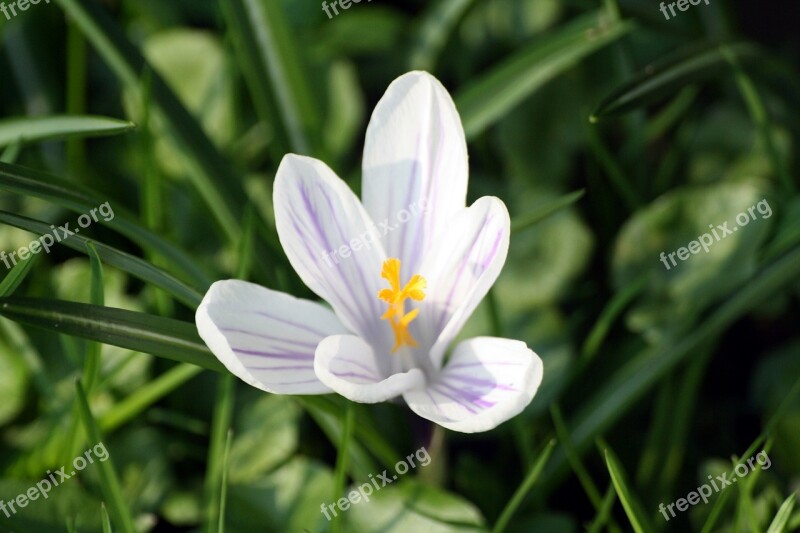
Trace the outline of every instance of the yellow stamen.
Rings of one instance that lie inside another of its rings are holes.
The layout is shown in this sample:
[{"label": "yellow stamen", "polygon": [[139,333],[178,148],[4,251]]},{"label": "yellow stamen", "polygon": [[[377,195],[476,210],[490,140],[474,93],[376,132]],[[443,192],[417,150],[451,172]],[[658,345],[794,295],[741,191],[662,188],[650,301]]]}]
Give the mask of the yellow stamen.
[{"label": "yellow stamen", "polygon": [[417,347],[417,343],[408,330],[408,326],[419,314],[418,307],[405,314],[404,307],[405,300],[409,298],[415,301],[422,301],[425,296],[424,290],[427,286],[426,279],[417,274],[413,275],[407,284],[401,288],[400,277],[400,260],[396,258],[390,258],[383,263],[381,277],[387,280],[392,288],[379,290],[378,297],[389,304],[387,311],[381,316],[381,320],[389,320],[390,324],[395,335],[395,345],[392,350],[393,353],[403,346]]}]

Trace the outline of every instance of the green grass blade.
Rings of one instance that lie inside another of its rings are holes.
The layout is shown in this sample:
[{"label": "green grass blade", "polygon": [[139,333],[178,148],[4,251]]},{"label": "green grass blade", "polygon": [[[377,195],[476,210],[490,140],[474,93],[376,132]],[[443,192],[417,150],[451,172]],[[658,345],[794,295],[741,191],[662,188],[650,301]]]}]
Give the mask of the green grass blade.
[{"label": "green grass blade", "polygon": [[[62,236],[60,243],[82,253],[88,253],[88,245],[94,245],[101,260],[107,264],[118,268],[146,282],[161,288],[191,308],[195,308],[202,299],[202,294],[171,275],[139,258],[78,234],[65,237],[60,229],[53,230],[50,225],[44,222],[14,214],[0,211],[0,222],[15,227],[43,236],[58,231],[58,235]],[[73,226],[70,230],[78,229]]]},{"label": "green grass blade", "polygon": [[[90,243],[87,243],[87,251],[90,259],[91,271],[90,304],[97,306],[105,306],[103,269],[101,260],[94,246]],[[87,352],[85,360],[83,379],[85,383],[85,387],[87,394],[91,394],[92,389],[97,382],[100,374],[102,344],[90,341],[87,346]]]},{"label": "green grass blade", "polygon": [[512,498],[505,507],[492,530],[492,533],[500,533],[505,530],[517,509],[536,482],[544,468],[551,454],[556,443],[554,438],[547,443],[536,462],[531,469],[522,483],[515,492]]},{"label": "green grass blade", "polygon": [[102,527],[103,533],[112,533],[112,529],[109,515],[106,507],[104,503],[101,503],[101,517]]},{"label": "green grass blade", "polygon": [[231,430],[232,425],[235,385],[235,379],[232,374],[226,373],[220,376],[217,391],[213,414],[205,483],[206,509],[206,533],[214,533],[218,531],[217,525],[223,517],[222,500],[222,491],[226,460],[225,455],[229,446],[227,436]]},{"label": "green grass blade", "polygon": [[269,72],[263,60],[262,49],[259,45],[258,38],[250,16],[242,0],[224,0],[219,3],[227,23],[235,51],[235,57],[231,60],[238,63],[242,71],[246,85],[262,127],[267,128],[272,135],[266,148],[275,161],[280,161],[283,155],[291,151],[291,144],[286,130],[278,112],[278,105],[272,92],[272,86]]},{"label": "green grass blade", "polygon": [[[656,62],[631,80],[623,84],[600,102],[589,118],[594,122],[603,117],[614,115],[651,104],[677,93],[683,87],[697,82],[713,79],[729,65],[723,53],[723,49],[718,45],[704,45],[680,51]],[[747,43],[739,43],[730,46],[731,53],[744,61],[758,56],[756,48]]]},{"label": "green grass blade", "polygon": [[468,139],[478,135],[546,83],[575,65],[581,60],[631,31],[633,24],[627,21],[610,21],[606,13],[599,11],[581,17],[546,37],[539,39],[527,48],[518,52],[478,79],[456,95],[455,99]]},{"label": "green grass blade", "polygon": [[[122,494],[120,485],[110,455],[107,459],[98,463],[100,483],[105,497],[109,503],[111,514],[115,519],[119,528],[126,533],[136,533],[136,529]],[[94,446],[103,442],[103,438],[93,416],[80,380],[76,380],[76,388],[79,410],[89,444]]]},{"label": "green grass blade", "polygon": [[[152,73],[152,96],[155,106],[163,117],[172,135],[184,152],[191,167],[188,176],[229,240],[234,241],[239,231],[236,213],[239,205],[244,205],[246,198],[241,187],[241,179],[231,168],[191,114],[187,110],[174,93],[159,76]],[[99,3],[93,0],[55,0],[64,10],[71,20],[80,27],[86,37],[124,85],[137,95],[141,89],[138,76],[148,67],[144,58]]]},{"label": "green grass blade", "polygon": [[[672,343],[667,343],[657,348],[644,351],[619,370],[599,391],[588,399],[572,424],[571,442],[579,452],[585,450],[597,436],[610,427],[631,408],[660,379],[702,344],[715,337],[757,305],[784,287],[795,282],[800,275],[800,246],[796,246],[779,259],[764,267],[744,286],[737,291],[726,301],[717,306],[714,312],[691,332]],[[558,450],[543,476],[549,484],[552,476],[562,475],[568,465],[563,450]]]},{"label": "green grass blade", "polygon": [[744,70],[740,59],[731,47],[724,46],[720,49],[722,54],[733,69],[736,81],[749,113],[758,130],[760,136],[773,165],[773,169],[787,193],[793,192],[794,188],[793,180],[788,167],[779,152],[774,140],[774,130],[765,104],[753,82]]},{"label": "green grass blade", "polygon": [[624,471],[616,456],[610,448],[606,448],[605,453],[606,463],[617,494],[624,508],[632,527],[636,533],[646,533],[654,530],[649,524],[640,504],[629,489]]},{"label": "green grass blade", "polygon": [[102,414],[98,422],[101,428],[105,431],[111,432],[132,420],[154,404],[202,372],[203,368],[195,365],[187,364],[179,364],[140,387],[133,393],[123,400],[115,404]]},{"label": "green grass blade", "polygon": [[232,430],[228,430],[223,457],[220,495],[219,504],[219,518],[217,532],[220,533],[224,533],[225,529],[225,522],[227,499],[228,477],[228,469],[230,452],[233,436]]},{"label": "green grass blade", "polygon": [[268,97],[268,90],[274,96],[283,126],[287,134],[291,150],[299,154],[318,155],[319,142],[320,110],[311,90],[311,84],[296,45],[291,36],[291,30],[280,2],[266,2],[262,0],[224,0],[223,7],[234,33],[236,45],[243,54],[242,59],[245,63],[249,87],[262,119],[272,119],[274,107]]},{"label": "green grass blade", "polygon": [[98,137],[126,133],[136,126],[132,122],[99,116],[79,116],[59,115],[57,116],[33,117],[25,117],[0,120],[0,147],[8,146],[18,141],[24,143],[52,139],[68,139],[86,137]]},{"label": "green grass blade", "polygon": [[[76,183],[58,178],[47,173],[24,167],[0,163],[0,189],[26,196],[31,196],[48,201],[80,214],[86,213],[108,201]],[[100,216],[97,223],[112,228],[146,250],[157,254],[168,264],[172,266],[198,290],[205,291],[213,280],[198,264],[192,257],[154,232],[145,228],[138,222],[136,217],[119,206],[113,206],[114,217],[108,221]]]},{"label": "green grass blade", "polygon": [[792,493],[782,504],[770,525],[766,533],[784,533],[787,529],[787,525],[792,513],[796,500],[796,493]]},{"label": "green grass blade", "polygon": [[[334,477],[334,488],[333,501],[337,501],[343,496],[347,475],[348,462],[350,451],[350,447],[353,435],[353,430],[355,414],[355,408],[352,402],[348,401],[343,414],[342,431],[341,439],[338,446]],[[331,524],[331,529],[332,533],[338,533],[343,531],[343,518],[339,515],[335,515]]]},{"label": "green grass blade", "polygon": [[593,359],[602,344],[612,325],[632,300],[636,298],[646,286],[648,280],[648,276],[643,276],[632,283],[628,284],[624,289],[614,295],[601,313],[595,324],[587,336],[581,351],[581,355],[580,364],[584,365]]},{"label": "green grass blade", "polygon": [[18,322],[40,327],[53,332],[72,335],[92,340],[199,366],[216,371],[224,370],[222,364],[214,357],[200,338],[193,323],[124,310],[79,303],[28,298],[11,297],[0,299],[0,315]]},{"label": "green grass blade", "polygon": [[409,60],[409,69],[418,70],[434,71],[438,57],[456,26],[466,12],[473,4],[475,0],[439,0],[427,8],[418,27]]},{"label": "green grass blade", "polygon": [[26,259],[18,262],[3,279],[0,283],[0,297],[10,296],[15,291],[28,275],[37,256],[31,255]]},{"label": "green grass blade", "polygon": [[511,221],[511,229],[512,233],[518,232],[534,225],[560,210],[574,204],[585,195],[585,189],[581,189],[562,196],[531,212],[517,216]]}]

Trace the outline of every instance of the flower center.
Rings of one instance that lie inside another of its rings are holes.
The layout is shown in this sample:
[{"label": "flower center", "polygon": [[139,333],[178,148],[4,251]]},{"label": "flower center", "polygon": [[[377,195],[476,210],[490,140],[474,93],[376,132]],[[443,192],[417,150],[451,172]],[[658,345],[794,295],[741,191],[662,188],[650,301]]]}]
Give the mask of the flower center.
[{"label": "flower center", "polygon": [[389,304],[387,311],[381,316],[381,320],[388,320],[395,335],[395,345],[392,350],[394,354],[401,346],[417,347],[417,343],[408,330],[408,325],[419,315],[419,307],[405,313],[404,309],[405,300],[409,298],[416,301],[422,301],[425,297],[424,289],[428,286],[426,280],[418,274],[413,275],[409,281],[401,289],[400,282],[400,260],[396,258],[390,258],[383,263],[381,276],[389,282],[391,288],[383,289],[378,293],[378,297]]}]

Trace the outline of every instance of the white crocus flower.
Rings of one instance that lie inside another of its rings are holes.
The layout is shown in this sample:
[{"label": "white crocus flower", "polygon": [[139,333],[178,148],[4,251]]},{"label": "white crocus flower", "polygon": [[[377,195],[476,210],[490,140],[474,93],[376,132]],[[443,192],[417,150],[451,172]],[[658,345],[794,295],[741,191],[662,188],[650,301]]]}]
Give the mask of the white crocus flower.
[{"label": "white crocus flower", "polygon": [[544,375],[541,359],[521,341],[483,336],[459,342],[445,361],[447,348],[495,281],[505,261],[509,242],[510,222],[506,206],[496,197],[483,197],[467,208],[468,158],[464,132],[451,97],[438,80],[424,72],[410,72],[394,81],[375,109],[368,128],[363,163],[363,201],[322,161],[297,155],[284,156],[274,183],[275,220],[280,241],[294,269],[307,286],[333,308],[237,280],[218,281],[209,289],[195,315],[199,333],[214,354],[231,372],[254,387],[278,394],[322,394],[334,391],[355,402],[375,403],[402,396],[410,408],[420,416],[457,432],[487,431],[521,412],[531,401]]}]

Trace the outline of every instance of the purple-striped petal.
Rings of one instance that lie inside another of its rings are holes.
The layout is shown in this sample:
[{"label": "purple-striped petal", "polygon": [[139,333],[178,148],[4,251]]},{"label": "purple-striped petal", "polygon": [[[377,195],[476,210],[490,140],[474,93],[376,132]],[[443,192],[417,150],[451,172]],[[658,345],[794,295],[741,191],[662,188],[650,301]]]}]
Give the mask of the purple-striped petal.
[{"label": "purple-striped petal", "polygon": [[391,331],[379,320],[384,310],[377,296],[382,284],[380,273],[385,256],[374,227],[359,200],[344,182],[338,178],[332,170],[316,159],[290,154],[283,158],[277,173],[274,186],[274,203],[276,227],[283,248],[294,269],[309,288],[330,304],[338,317],[349,330],[377,345],[391,345]]},{"label": "purple-striped petal", "polygon": [[427,294],[421,305],[420,317],[412,326],[420,336],[420,345],[430,347],[429,354],[434,369],[440,368],[444,352],[496,280],[505,262],[509,243],[510,221],[506,207],[498,198],[484,196],[451,220],[447,228],[437,239],[436,244],[420,268],[419,273],[427,279]]},{"label": "purple-striped petal", "polygon": [[410,72],[398,78],[391,84],[373,112],[367,131],[363,161],[362,196],[366,209],[379,226],[387,256],[401,258],[404,269],[415,272],[432,246],[434,239],[454,215],[465,207],[468,176],[467,146],[459,116],[450,95],[438,80],[426,72]]},{"label": "purple-striped petal", "polygon": [[196,322],[199,334],[217,358],[235,375],[252,386],[269,392],[285,394],[320,394],[332,392],[317,377],[314,371],[314,354],[319,343],[326,337],[348,331],[332,312],[318,303],[300,299],[247,282],[235,280],[214,282],[196,311]]},{"label": "purple-striped petal", "polygon": [[[316,373],[320,380],[336,392],[353,401],[365,403],[375,403],[388,400],[414,388],[424,386],[424,375],[419,369],[413,368],[406,372],[400,371],[400,359],[387,360],[380,358],[383,354],[376,355],[371,346],[358,337],[351,335],[338,335],[325,338],[316,350],[315,365]],[[396,368],[387,368],[387,363],[391,366]]]},{"label": "purple-striped petal", "polygon": [[540,384],[543,376],[542,360],[522,342],[509,339],[486,337],[479,337],[464,341],[458,344],[446,366],[424,387],[405,393],[404,398],[412,410],[420,416],[451,430],[468,433],[488,431],[518,414],[530,403]]}]

